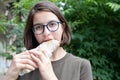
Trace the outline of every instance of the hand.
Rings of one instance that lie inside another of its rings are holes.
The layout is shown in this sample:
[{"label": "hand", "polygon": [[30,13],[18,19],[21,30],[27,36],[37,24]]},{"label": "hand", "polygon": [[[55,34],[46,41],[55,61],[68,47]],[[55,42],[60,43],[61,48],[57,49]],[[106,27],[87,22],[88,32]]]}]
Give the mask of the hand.
[{"label": "hand", "polygon": [[57,80],[57,77],[56,77],[52,67],[51,61],[46,52],[44,51],[40,51],[32,50],[34,51],[30,51],[32,59],[36,62],[39,69],[40,74],[41,74],[43,80]]},{"label": "hand", "polygon": [[16,80],[18,76],[20,71],[24,69],[33,70],[37,67],[36,63],[34,62],[33,61],[29,52],[27,51],[24,52],[19,54],[18,54],[14,56],[13,57],[12,63],[11,64],[6,74],[5,79],[6,80]]}]

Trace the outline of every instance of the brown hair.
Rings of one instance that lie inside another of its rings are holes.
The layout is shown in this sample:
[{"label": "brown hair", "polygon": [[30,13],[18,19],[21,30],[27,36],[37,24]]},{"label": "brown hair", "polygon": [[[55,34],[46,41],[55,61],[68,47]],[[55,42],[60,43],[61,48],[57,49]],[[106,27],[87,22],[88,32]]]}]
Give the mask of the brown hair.
[{"label": "brown hair", "polygon": [[46,10],[51,12],[57,16],[58,18],[62,23],[64,27],[61,42],[61,46],[66,45],[64,44],[69,44],[71,40],[71,34],[70,27],[68,25],[66,20],[57,6],[56,7],[53,3],[46,1],[42,1],[44,2],[37,3],[30,11],[27,19],[25,28],[24,33],[24,38],[23,36],[24,40],[24,44],[27,50],[28,48],[28,50],[36,47],[39,45],[39,44],[36,39],[32,30],[33,24],[33,22],[34,14],[39,11],[46,11]]}]

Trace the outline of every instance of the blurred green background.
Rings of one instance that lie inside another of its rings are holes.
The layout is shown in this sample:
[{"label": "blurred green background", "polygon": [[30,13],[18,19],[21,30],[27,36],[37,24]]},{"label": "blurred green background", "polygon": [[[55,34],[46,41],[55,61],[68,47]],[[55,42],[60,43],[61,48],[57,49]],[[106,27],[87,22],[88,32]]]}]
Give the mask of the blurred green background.
[{"label": "blurred green background", "polygon": [[[119,65],[120,57],[120,0],[48,0],[55,3],[61,10],[68,22],[72,30],[72,40],[70,45],[64,47],[68,52],[80,57],[86,58],[86,59],[90,60],[92,66],[93,76],[94,80],[120,80],[120,63]],[[29,12],[29,11],[34,4],[40,1],[41,0],[0,0],[0,6],[1,4],[0,11],[0,55],[4,56],[8,59],[12,59],[12,55],[16,53],[20,53],[24,49],[23,40],[23,33],[26,19]]]}]

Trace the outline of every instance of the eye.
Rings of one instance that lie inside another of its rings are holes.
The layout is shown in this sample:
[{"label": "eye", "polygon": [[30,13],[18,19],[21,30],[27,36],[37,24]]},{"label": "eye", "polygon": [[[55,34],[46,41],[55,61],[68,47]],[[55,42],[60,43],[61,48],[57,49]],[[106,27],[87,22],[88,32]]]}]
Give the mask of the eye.
[{"label": "eye", "polygon": [[53,21],[48,24],[50,26],[48,27],[53,27],[57,26],[57,22]]},{"label": "eye", "polygon": [[36,30],[40,30],[43,29],[43,25],[38,25],[34,26],[35,31]]}]

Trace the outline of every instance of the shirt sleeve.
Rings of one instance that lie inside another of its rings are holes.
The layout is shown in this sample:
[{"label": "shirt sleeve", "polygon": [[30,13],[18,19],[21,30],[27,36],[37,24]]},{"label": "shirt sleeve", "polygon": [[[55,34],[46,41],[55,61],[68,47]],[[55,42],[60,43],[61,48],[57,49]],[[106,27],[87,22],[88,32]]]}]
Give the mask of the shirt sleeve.
[{"label": "shirt sleeve", "polygon": [[80,80],[93,80],[92,73],[91,65],[89,61],[85,59],[83,59],[81,65]]}]

